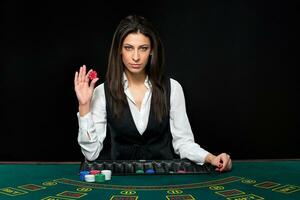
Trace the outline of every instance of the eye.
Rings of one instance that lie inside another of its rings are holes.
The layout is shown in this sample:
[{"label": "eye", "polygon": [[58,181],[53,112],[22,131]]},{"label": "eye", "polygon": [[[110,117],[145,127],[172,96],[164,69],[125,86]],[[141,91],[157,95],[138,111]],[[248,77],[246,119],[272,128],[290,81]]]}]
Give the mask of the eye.
[{"label": "eye", "polygon": [[143,51],[146,51],[150,48],[146,46],[144,46],[139,48]]},{"label": "eye", "polygon": [[128,51],[132,50],[133,48],[130,46],[124,46],[124,49]]}]

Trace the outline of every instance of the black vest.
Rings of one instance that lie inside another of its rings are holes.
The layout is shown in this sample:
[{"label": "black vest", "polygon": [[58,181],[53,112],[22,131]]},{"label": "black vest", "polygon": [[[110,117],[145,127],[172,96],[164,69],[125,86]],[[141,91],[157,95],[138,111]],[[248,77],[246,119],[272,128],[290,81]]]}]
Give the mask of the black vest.
[{"label": "black vest", "polygon": [[[141,135],[138,131],[135,124],[127,100],[126,105],[123,111],[121,119],[117,119],[114,117],[112,112],[109,98],[111,98],[108,89],[107,81],[105,82],[104,87],[106,99],[107,123],[107,130],[106,137],[103,148],[98,159],[103,160],[103,159],[122,160],[136,160],[143,159],[147,160],[172,159],[176,156],[172,144],[172,136],[170,131],[169,112],[162,122],[158,122],[155,118],[153,110],[153,106],[151,106],[147,128],[143,134]],[[166,84],[168,106],[170,109],[170,79],[167,79]],[[151,98],[151,105],[153,103]]]}]

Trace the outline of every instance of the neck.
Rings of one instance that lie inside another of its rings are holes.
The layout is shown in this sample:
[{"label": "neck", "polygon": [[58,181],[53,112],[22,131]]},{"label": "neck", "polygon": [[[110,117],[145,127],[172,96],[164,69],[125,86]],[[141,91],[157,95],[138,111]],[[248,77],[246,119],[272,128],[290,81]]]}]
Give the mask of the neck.
[{"label": "neck", "polygon": [[137,85],[144,84],[145,78],[146,80],[146,75],[145,73],[133,74],[126,71],[125,72],[126,76],[128,80],[128,84],[131,85]]}]

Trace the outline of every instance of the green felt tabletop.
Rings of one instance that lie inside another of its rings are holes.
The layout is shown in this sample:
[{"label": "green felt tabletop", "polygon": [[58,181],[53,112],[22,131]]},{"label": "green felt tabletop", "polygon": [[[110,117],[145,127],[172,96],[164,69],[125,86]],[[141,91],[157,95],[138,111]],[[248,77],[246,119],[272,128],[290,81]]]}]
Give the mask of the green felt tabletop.
[{"label": "green felt tabletop", "polygon": [[182,199],[219,200],[246,200],[250,199],[293,200],[300,200],[300,160],[267,160],[263,161],[234,161],[234,166],[232,171],[224,173],[215,173],[195,175],[156,175],[114,176],[112,173],[112,179],[103,183],[89,183],[79,180],[79,163],[52,163],[28,163],[0,164],[0,199],[20,199],[67,200],[73,199],[136,200],[148,199],[150,200],[163,199],[177,200]]}]

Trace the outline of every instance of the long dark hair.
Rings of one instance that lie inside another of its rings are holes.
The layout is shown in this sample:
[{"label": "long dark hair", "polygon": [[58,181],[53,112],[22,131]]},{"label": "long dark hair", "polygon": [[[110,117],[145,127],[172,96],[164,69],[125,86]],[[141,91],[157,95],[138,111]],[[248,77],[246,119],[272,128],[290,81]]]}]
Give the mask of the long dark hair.
[{"label": "long dark hair", "polygon": [[122,83],[123,79],[124,65],[122,61],[121,55],[122,45],[124,40],[128,34],[140,32],[149,38],[151,43],[152,54],[149,58],[148,63],[146,66],[146,72],[150,81],[152,85],[152,104],[153,110],[156,118],[160,123],[167,114],[169,110],[167,100],[167,95],[165,83],[166,79],[164,75],[164,50],[162,42],[157,31],[151,23],[145,18],[141,16],[131,15],[121,20],[113,36],[109,57],[108,63],[108,67],[106,75],[106,82],[107,80],[110,96],[108,99],[111,102],[112,108],[111,108],[115,117],[120,118],[124,107],[127,103],[126,97],[124,93],[124,87]]}]

